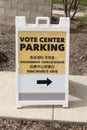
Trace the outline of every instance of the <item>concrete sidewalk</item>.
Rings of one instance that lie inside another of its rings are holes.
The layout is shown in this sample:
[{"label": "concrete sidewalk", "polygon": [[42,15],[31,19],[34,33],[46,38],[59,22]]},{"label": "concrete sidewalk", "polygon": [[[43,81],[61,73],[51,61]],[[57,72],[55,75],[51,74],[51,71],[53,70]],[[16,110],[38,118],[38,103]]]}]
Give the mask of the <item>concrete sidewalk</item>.
[{"label": "concrete sidewalk", "polygon": [[17,109],[16,106],[16,91],[15,89],[16,87],[15,72],[0,72],[0,116],[11,117],[21,118],[36,119],[52,120],[69,121],[87,122],[87,76],[70,76],[70,87],[69,104],[69,108],[64,108],[61,106],[31,106],[25,107],[21,109]]},{"label": "concrete sidewalk", "polygon": [[[64,9],[63,4],[53,4],[52,13],[53,14],[60,15],[64,16],[64,12],[63,7]],[[80,17],[85,16],[83,15],[87,15],[87,6],[80,6],[79,4],[79,8],[76,14],[75,15],[75,16]],[[71,12],[71,16],[73,13],[74,12]]]},{"label": "concrete sidewalk", "polygon": [[[57,10],[53,9],[52,11],[52,15],[53,14],[64,16],[64,11],[60,10]],[[75,16],[77,17],[81,17],[85,15],[85,13],[77,12]],[[73,12],[71,12],[71,15],[73,15]]]}]

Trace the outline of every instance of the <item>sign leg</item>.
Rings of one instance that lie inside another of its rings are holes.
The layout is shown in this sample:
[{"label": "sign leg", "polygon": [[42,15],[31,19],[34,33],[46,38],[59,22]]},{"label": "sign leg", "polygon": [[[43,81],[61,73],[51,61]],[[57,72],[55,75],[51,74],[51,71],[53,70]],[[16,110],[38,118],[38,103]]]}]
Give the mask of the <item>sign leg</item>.
[{"label": "sign leg", "polygon": [[68,108],[68,102],[65,102],[63,105],[64,108]]}]

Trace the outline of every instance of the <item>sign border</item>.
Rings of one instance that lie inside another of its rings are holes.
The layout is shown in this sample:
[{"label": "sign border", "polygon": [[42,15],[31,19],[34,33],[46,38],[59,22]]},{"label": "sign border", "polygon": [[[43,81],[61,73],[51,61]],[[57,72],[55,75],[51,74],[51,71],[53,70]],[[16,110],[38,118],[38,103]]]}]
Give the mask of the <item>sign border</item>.
[{"label": "sign border", "polygon": [[[16,33],[15,37],[16,41],[16,104],[17,108],[22,108],[23,106],[30,105],[63,105],[63,107],[68,107],[68,103],[69,87],[69,52],[70,48],[69,50],[70,46],[69,44],[70,40],[70,19],[65,17],[61,17],[59,23],[60,24],[50,24],[50,21],[48,17],[37,17],[36,20],[36,24],[26,24],[26,17],[24,16],[20,17],[18,16],[17,15],[15,19]],[[66,42],[67,40],[66,45],[67,50],[66,53],[66,73],[65,75],[66,79],[65,96],[65,100],[61,100],[63,101],[59,100],[57,101],[53,100],[49,101],[51,100],[45,101],[44,100],[42,101],[43,100],[37,101],[20,101],[19,98],[19,78],[18,67],[19,69],[18,60],[18,31],[48,31],[52,32],[50,31],[61,32],[66,32]],[[39,20],[47,20],[47,24],[39,24]]]}]

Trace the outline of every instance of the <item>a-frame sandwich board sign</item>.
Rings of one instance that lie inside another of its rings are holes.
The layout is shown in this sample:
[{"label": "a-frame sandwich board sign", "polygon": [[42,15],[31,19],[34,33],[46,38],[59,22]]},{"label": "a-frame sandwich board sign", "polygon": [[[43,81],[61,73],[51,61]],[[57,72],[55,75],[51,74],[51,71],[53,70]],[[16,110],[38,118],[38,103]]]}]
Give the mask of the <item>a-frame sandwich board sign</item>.
[{"label": "a-frame sandwich board sign", "polygon": [[[26,18],[24,17],[18,17],[17,15],[16,20],[16,69],[17,95],[17,107],[20,108],[23,106],[28,105],[63,105],[63,107],[68,107],[68,98],[69,86],[68,82],[69,66],[69,37],[70,31],[69,33],[70,27],[70,22],[69,18],[63,17],[60,18],[59,24],[50,24],[50,21],[48,17],[37,17],[36,19],[36,23],[34,24],[26,24]],[[39,24],[39,20],[40,21],[44,20],[48,23],[44,24]]]}]

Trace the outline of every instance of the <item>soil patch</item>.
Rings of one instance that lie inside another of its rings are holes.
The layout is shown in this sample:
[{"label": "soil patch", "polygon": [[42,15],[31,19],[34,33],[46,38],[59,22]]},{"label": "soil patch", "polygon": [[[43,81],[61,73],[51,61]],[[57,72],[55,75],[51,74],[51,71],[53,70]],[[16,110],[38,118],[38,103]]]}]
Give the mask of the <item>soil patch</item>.
[{"label": "soil patch", "polygon": [[[77,21],[71,21],[71,27],[70,44],[70,69],[69,74],[72,75],[87,75],[87,26],[83,27],[78,27],[77,25]],[[15,71],[15,27],[13,26],[8,26],[0,25],[0,71]],[[52,23],[58,23],[58,19],[57,17],[53,17],[52,19]],[[7,56],[7,60],[3,61],[3,58],[6,58]],[[1,55],[3,54],[4,56]]]},{"label": "soil patch", "polygon": [[[15,71],[15,30],[14,26],[8,26],[0,25],[0,58],[1,56],[0,65],[0,71]],[[6,55],[7,59],[6,61],[3,61],[3,57],[4,59]],[[3,53],[4,56],[2,56]]]},{"label": "soil patch", "polygon": [[87,130],[87,124],[85,123],[71,123],[65,122],[51,121],[39,121],[25,120],[19,119],[21,120],[17,119],[18,120],[12,119],[0,119],[0,130]]}]

